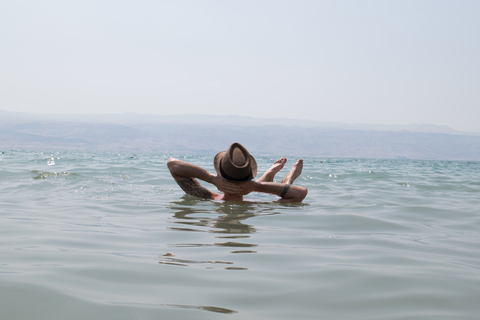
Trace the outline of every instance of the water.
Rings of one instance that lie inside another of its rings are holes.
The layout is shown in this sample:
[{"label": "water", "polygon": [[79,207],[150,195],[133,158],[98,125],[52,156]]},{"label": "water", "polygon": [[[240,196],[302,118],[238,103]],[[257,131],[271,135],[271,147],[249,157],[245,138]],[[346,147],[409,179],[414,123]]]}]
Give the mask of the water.
[{"label": "water", "polygon": [[[480,312],[480,163],[400,160],[371,160],[306,158],[303,174],[295,181],[310,190],[303,204],[276,205],[274,196],[257,194],[247,195],[248,203],[206,201],[185,196],[169,175],[166,166],[167,154],[96,154],[65,152],[60,153],[5,151],[0,157],[0,319],[260,319],[477,319]],[[212,155],[172,155],[213,171]],[[266,170],[276,157],[257,157],[260,172]],[[288,166],[296,159],[289,159]]]}]

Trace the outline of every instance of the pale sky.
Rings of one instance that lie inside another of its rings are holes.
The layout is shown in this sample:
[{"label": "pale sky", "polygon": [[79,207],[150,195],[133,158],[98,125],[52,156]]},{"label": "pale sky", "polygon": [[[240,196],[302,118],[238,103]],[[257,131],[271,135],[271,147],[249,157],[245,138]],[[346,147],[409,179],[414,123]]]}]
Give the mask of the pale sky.
[{"label": "pale sky", "polygon": [[42,113],[109,113],[241,115],[265,118],[290,118],[351,123],[396,124],[429,124],[446,125],[458,130],[480,132],[480,1],[405,0],[395,1],[248,0],[104,1],[27,0],[23,1],[1,1],[0,9],[0,110]]}]

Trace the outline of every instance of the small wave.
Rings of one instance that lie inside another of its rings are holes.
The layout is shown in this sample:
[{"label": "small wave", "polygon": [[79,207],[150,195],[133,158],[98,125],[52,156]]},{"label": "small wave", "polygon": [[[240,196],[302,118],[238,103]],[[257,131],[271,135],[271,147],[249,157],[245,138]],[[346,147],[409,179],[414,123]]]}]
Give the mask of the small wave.
[{"label": "small wave", "polygon": [[71,180],[72,179],[79,174],[67,172],[51,172],[45,171],[33,170],[32,173],[33,173],[37,176],[34,176],[34,179],[37,180],[44,179],[61,176],[69,176]]},{"label": "small wave", "polygon": [[156,304],[142,303],[120,302],[113,302],[109,302],[114,305],[131,306],[143,306],[158,307],[156,306],[167,307],[187,309],[194,309],[212,312],[216,313],[231,314],[237,313],[239,312],[231,309],[229,309],[220,307],[210,306],[185,305],[179,304]]}]

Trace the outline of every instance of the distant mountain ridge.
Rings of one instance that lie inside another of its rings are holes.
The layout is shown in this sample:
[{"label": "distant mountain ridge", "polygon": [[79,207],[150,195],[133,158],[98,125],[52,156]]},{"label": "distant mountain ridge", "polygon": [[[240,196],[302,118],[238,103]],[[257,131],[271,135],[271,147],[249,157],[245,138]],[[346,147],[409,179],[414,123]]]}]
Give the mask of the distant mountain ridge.
[{"label": "distant mountain ridge", "polygon": [[243,126],[266,125],[280,125],[290,127],[296,126],[301,127],[316,127],[352,130],[396,131],[439,133],[469,135],[480,135],[480,132],[470,132],[458,131],[446,126],[427,124],[409,124],[395,125],[373,124],[350,124],[335,122],[325,122],[303,119],[271,118],[270,119],[233,115],[212,115],[196,114],[174,115],[160,115],[128,113],[100,114],[41,114],[25,113],[4,111],[0,110],[0,124],[2,120],[25,121],[42,120],[57,121],[99,123],[107,123],[128,125],[151,124],[193,124],[216,125],[236,125]]},{"label": "distant mountain ridge", "polygon": [[422,125],[392,126],[349,125],[302,120],[278,119],[261,119],[248,117],[192,115],[178,116],[160,116],[129,114],[85,115],[52,115],[28,114],[0,111],[0,150],[37,149],[49,151],[62,150],[156,152],[173,154],[178,153],[214,153],[227,148],[229,144],[236,141],[242,143],[254,154],[332,157],[365,158],[398,158],[452,160],[469,160],[480,161],[480,135],[476,133],[463,133],[446,127]]}]

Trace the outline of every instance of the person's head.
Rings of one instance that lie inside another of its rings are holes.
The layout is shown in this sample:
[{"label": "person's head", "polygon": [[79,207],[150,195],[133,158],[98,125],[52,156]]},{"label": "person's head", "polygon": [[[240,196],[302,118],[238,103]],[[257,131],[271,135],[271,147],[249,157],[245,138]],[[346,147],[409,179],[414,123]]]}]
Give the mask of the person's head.
[{"label": "person's head", "polygon": [[251,180],[257,175],[257,163],[253,156],[239,143],[234,143],[225,151],[219,152],[214,158],[214,166],[217,174],[230,181],[246,181]]}]

